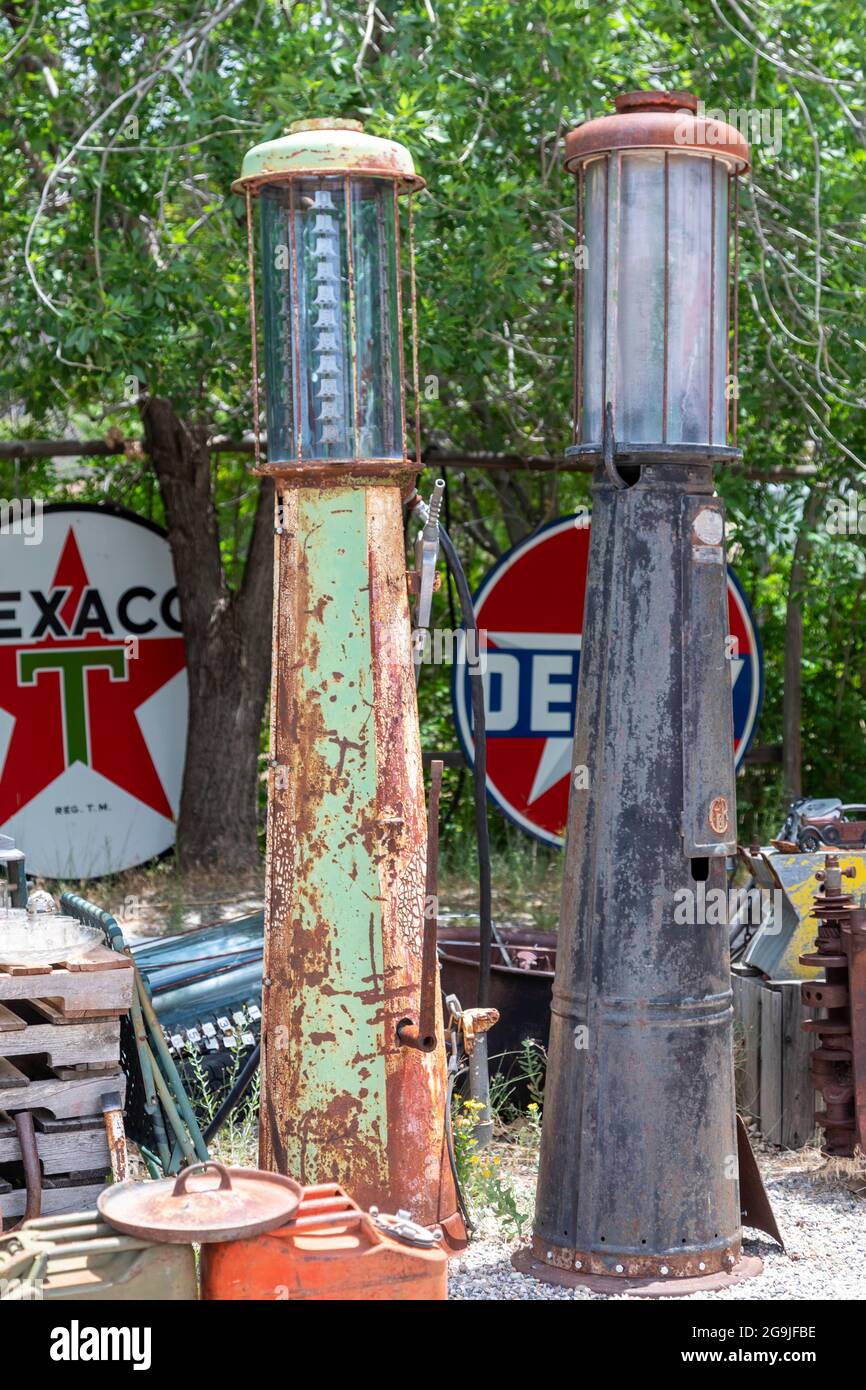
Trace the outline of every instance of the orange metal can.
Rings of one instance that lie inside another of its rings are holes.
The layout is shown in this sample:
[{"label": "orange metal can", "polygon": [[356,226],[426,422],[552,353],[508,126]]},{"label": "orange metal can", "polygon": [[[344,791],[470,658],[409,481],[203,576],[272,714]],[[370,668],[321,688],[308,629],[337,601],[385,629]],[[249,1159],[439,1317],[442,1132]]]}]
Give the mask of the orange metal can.
[{"label": "orange metal can", "polygon": [[201,1246],[201,1296],[203,1300],[287,1301],[292,1300],[356,1301],[399,1300],[438,1301],[447,1298],[447,1256],[443,1248],[417,1248],[382,1231],[371,1214],[363,1211],[337,1183],[306,1187],[297,1217],[286,1226],[252,1238]]}]

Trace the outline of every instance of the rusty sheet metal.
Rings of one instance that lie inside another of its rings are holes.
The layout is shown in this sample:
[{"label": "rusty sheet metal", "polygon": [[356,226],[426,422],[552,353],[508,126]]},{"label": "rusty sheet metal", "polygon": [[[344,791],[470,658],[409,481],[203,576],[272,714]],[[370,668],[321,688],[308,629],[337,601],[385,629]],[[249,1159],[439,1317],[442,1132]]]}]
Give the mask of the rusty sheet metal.
[{"label": "rusty sheet metal", "polygon": [[383,985],[390,1196],[374,1203],[383,1209],[403,1207],[421,1224],[452,1222],[444,1228],[451,1239],[458,1205],[446,1149],[445,1120],[447,1081],[440,991],[434,993],[436,1050],[425,1054],[399,1046],[396,1024],[404,1017],[418,1017],[422,979],[427,857],[427,831],[422,761],[412,656],[408,592],[406,587],[401,494],[397,488],[367,488],[366,493],[374,688],[375,754],[377,781],[377,829],[370,845],[378,867],[383,953],[386,975]]},{"label": "rusty sheet metal", "polygon": [[[734,825],[733,792],[715,747],[731,756],[729,698],[725,720],[703,719],[692,684],[699,652],[710,666],[721,658],[726,628],[720,589],[689,582],[688,566],[723,576],[725,565],[705,564],[692,550],[695,509],[708,504],[718,514],[709,463],[646,463],[631,487],[615,488],[598,465],[593,483],[593,514],[574,764],[588,773],[570,800],[533,1249],[552,1265],[582,1260],[582,1274],[684,1278],[732,1269],[739,1258],[740,1218],[731,1039],[732,1003],[726,925],[681,925],[674,907],[683,891],[726,889],[725,857],[714,852],[731,832],[710,820],[715,797],[730,797],[726,817]],[[684,759],[691,741],[690,768],[700,770],[700,786],[689,788]]]},{"label": "rusty sheet metal", "polygon": [[738,1113],[737,1118],[737,1145],[740,1191],[741,1216],[743,1224],[768,1233],[784,1250],[784,1242],[773,1211],[752,1149],[744,1122]]},{"label": "rusty sheet metal", "polygon": [[417,1019],[407,1019],[398,1024],[398,1036],[402,1045],[417,1048],[423,1051],[433,1051],[441,1039],[441,1028],[437,1037],[437,1002],[440,993],[437,951],[438,897],[439,811],[444,763],[435,758],[430,765],[430,788],[427,823],[428,827],[426,855],[422,961],[419,1011]]},{"label": "rusty sheet metal", "polygon": [[[767,921],[754,935],[743,957],[745,963],[755,967],[772,980],[813,979],[818,967],[803,963],[802,957],[811,950],[816,930],[812,910],[815,893],[815,874],[824,864],[826,853],[784,853],[764,848],[758,853],[741,851],[741,857],[754,876],[758,887],[769,894]],[[855,899],[866,889],[866,851],[851,851],[838,856],[841,869],[852,871],[847,881]],[[775,909],[781,907],[780,921]],[[775,900],[772,895],[778,892],[781,896]]]},{"label": "rusty sheet metal", "polygon": [[399,1046],[397,1024],[418,1014],[420,988],[426,847],[424,791],[412,665],[400,492],[398,487],[285,488],[277,546],[262,1046],[264,1083],[260,1135],[260,1164],[308,1183],[340,1182],[360,1205],[408,1209],[414,1219],[428,1225],[453,1216],[457,1202],[444,1153],[445,1066],[442,1046],[429,1055]]}]

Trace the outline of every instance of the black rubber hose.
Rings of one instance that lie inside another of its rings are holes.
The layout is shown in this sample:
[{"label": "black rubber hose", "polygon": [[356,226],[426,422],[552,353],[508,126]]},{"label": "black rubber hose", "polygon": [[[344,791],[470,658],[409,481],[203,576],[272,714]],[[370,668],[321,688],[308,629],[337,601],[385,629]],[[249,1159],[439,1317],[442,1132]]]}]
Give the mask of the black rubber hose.
[{"label": "black rubber hose", "polygon": [[448,1081],[445,1116],[445,1132],[448,1155],[459,1213],[462,1217],[466,1228],[467,1234],[471,1235],[475,1228],[470,1217],[460,1182],[453,1142],[452,1113],[452,1103],[454,1087],[458,1078],[467,1071],[466,1066],[451,1072]]},{"label": "black rubber hose", "polygon": [[231,1113],[243,1098],[252,1082],[260,1063],[261,1043],[257,1042],[247,1058],[231,1089],[202,1135],[205,1144],[208,1145],[220,1130]]},{"label": "black rubber hose", "polygon": [[[486,726],[482,675],[480,671],[469,676],[471,689],[474,743],[473,777],[476,833],[479,865],[479,969],[477,1005],[483,1007],[489,1004],[492,931],[492,900],[489,832],[487,816],[486,771]],[[476,634],[474,656],[478,659],[477,625],[472,596],[464,570],[447,530],[440,522],[439,533],[443,551],[456,583],[464,628]]]}]

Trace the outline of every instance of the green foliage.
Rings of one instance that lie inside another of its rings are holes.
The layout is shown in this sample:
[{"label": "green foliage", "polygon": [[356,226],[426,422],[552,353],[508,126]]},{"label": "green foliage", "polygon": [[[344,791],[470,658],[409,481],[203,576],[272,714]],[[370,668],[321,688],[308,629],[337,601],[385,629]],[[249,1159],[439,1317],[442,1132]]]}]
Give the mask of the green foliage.
[{"label": "green foliage", "polygon": [[506,1234],[519,1237],[532,1214],[516,1192],[512,1182],[501,1173],[501,1157],[485,1149],[479,1152],[473,1132],[479,1111],[483,1109],[482,1103],[456,1096],[453,1103],[452,1126],[456,1167],[461,1190],[470,1207],[487,1208],[499,1222]]},{"label": "green foliage", "polygon": [[[648,0],[583,6],[576,0],[381,0],[366,43],[368,7],[359,3],[185,0],[141,6],[126,0],[9,0],[0,13],[6,116],[0,135],[0,172],[7,195],[0,218],[0,408],[2,437],[120,433],[139,438],[138,391],[164,392],[187,421],[236,439],[251,427],[244,203],[230,191],[245,149],[304,115],[361,115],[371,131],[405,141],[429,184],[415,217],[424,442],[446,452],[559,453],[568,441],[571,403],[573,180],[562,172],[562,137],[574,122],[609,109],[616,91],[643,85],[693,88],[713,107],[778,112],[779,149],[756,143],[754,178],[743,189],[740,428],[750,470],[817,467],[829,497],[858,485],[864,455],[864,165],[861,11],[853,0],[726,6],[711,0]],[[803,712],[806,791],[866,799],[862,694],[866,656],[863,536],[829,537],[821,516],[809,562],[804,618]],[[736,540],[735,562],[759,617],[767,661],[767,695],[759,742],[778,743],[782,732],[782,647],[791,556],[811,481],[777,484],[732,471],[720,479]],[[474,584],[506,546],[589,497],[587,479],[579,475],[465,472],[449,467],[448,521]],[[0,464],[0,494],[121,500],[155,521],[163,516],[152,472],[134,442],[118,460]],[[229,581],[241,574],[257,489],[242,455],[214,456],[213,487]],[[742,779],[742,834],[777,830],[782,791],[777,770],[761,766]],[[454,747],[447,670],[426,669],[419,694],[425,747]],[[467,794],[449,827],[449,852],[472,839]],[[494,845],[510,853],[520,835],[494,815]],[[437,595],[434,622],[455,627],[448,588]]]}]

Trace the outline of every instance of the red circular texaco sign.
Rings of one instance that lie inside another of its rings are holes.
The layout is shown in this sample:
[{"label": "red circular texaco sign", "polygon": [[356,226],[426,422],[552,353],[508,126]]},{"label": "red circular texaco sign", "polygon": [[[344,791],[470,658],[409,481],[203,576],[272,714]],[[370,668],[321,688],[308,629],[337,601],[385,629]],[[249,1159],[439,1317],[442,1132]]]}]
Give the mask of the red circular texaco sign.
[{"label": "red circular texaco sign", "polygon": [[186,741],[187,693],[184,646],[170,549],[161,529],[116,508],[74,505],[44,508],[26,501],[20,514],[7,507],[0,548],[0,827],[26,854],[28,871],[51,878],[88,878],[116,872],[141,863],[169,848],[174,841]]},{"label": "red circular texaco sign", "polygon": [[[474,603],[479,628],[487,632],[486,672],[483,678],[487,719],[487,784],[490,797],[510,819],[544,842],[562,845],[567,814],[590,531],[588,512],[556,519],[508,552],[489,572],[476,593]],[[762,696],[762,652],[751,614],[739,583],[728,568],[729,633],[732,639],[731,660],[735,762],[740,765],[756,727]],[[472,759],[471,698],[466,664],[454,666],[452,696],[457,730],[467,758]]]}]

